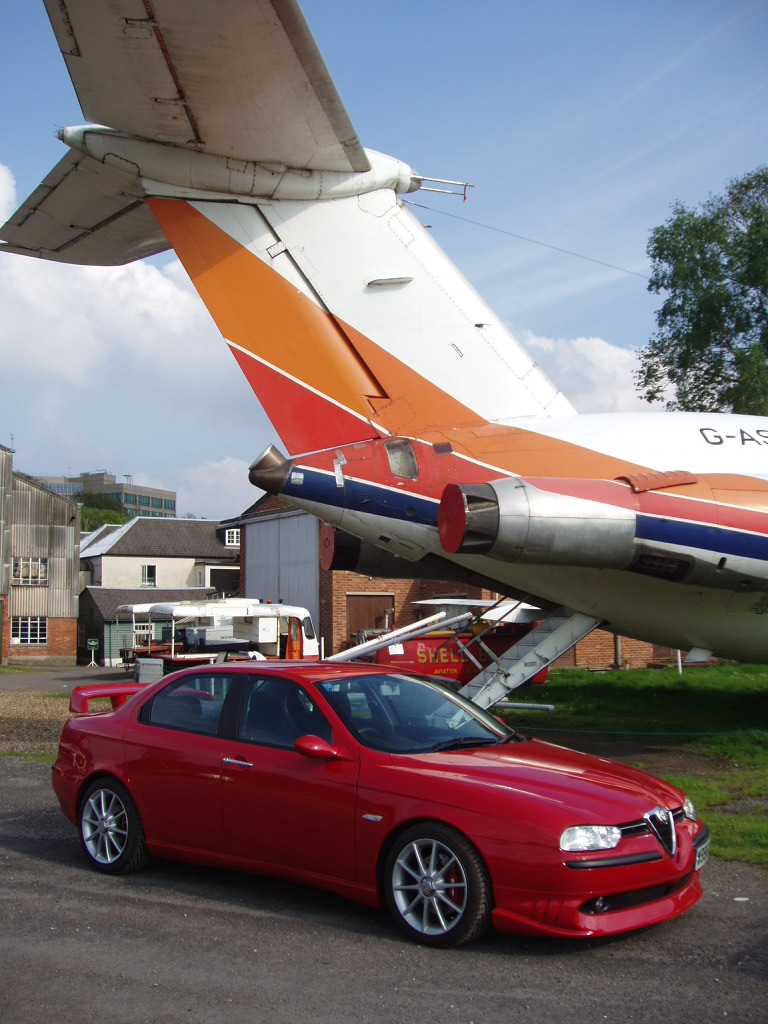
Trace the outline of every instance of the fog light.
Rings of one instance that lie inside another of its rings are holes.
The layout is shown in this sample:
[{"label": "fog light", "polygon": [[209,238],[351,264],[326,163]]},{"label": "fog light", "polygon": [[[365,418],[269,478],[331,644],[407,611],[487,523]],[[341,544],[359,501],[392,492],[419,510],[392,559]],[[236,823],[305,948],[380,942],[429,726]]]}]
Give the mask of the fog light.
[{"label": "fog light", "polygon": [[594,901],[593,906],[595,912],[600,913],[607,911],[609,908],[609,901],[604,897],[599,897]]}]

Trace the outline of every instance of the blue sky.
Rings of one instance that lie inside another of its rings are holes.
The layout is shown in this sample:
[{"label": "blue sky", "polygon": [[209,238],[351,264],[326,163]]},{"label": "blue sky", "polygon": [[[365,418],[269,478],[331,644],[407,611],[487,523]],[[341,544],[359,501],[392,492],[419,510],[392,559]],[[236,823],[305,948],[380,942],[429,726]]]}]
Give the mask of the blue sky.
[{"label": "blue sky", "polygon": [[[768,4],[762,2],[574,2],[508,3],[489,0],[375,4],[351,0],[304,0],[303,8],[363,144],[401,158],[422,174],[473,182],[468,201],[420,194],[410,198],[430,208],[416,212],[466,275],[581,411],[637,409],[632,386],[633,351],[649,340],[659,300],[646,291],[648,233],[668,217],[673,201],[695,205],[736,177],[768,161]],[[265,419],[174,259],[113,271],[37,265],[37,261],[5,256],[0,263],[0,372],[5,382],[0,418],[0,443],[14,436],[16,468],[33,473],[105,468],[179,490],[180,511],[217,517],[235,515],[252,500],[244,469],[271,439]],[[5,55],[0,70],[0,212],[7,217],[65,152],[53,133],[83,119],[41,2],[29,1],[4,10]],[[625,269],[617,270],[514,237],[523,236]]]}]

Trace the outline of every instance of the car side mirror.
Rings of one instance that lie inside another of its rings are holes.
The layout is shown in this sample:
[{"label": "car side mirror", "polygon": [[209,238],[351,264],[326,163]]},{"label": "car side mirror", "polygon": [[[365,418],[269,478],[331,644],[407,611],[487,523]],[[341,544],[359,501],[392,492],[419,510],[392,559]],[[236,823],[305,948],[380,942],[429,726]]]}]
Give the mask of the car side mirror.
[{"label": "car side mirror", "polygon": [[338,748],[331,746],[328,742],[317,736],[309,734],[301,736],[296,739],[294,743],[294,748],[297,752],[306,757],[316,759],[337,759],[342,756]]}]

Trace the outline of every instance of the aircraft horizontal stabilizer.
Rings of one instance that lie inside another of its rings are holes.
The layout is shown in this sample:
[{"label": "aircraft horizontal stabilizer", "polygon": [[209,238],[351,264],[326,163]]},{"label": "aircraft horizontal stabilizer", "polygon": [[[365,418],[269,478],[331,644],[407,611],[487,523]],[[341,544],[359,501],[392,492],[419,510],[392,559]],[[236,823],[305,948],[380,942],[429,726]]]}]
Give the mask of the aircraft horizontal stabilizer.
[{"label": "aircraft horizontal stabilizer", "polygon": [[116,266],[163,252],[170,247],[167,239],[144,201],[144,192],[137,177],[113,166],[95,161],[80,153],[68,152],[0,231],[0,250],[64,263]]},{"label": "aircraft horizontal stabilizer", "polygon": [[108,4],[86,0],[45,0],[46,8],[86,120],[138,137],[240,160],[266,161],[291,167],[343,171],[368,171],[367,158],[296,0],[218,0],[214,3],[195,0],[111,0]]}]

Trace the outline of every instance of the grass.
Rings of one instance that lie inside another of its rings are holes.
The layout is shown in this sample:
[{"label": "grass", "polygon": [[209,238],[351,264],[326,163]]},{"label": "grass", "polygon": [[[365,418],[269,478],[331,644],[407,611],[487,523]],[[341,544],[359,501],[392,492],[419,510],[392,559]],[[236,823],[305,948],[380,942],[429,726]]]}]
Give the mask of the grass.
[{"label": "grass", "polygon": [[20,758],[37,763],[51,765],[55,762],[57,755],[57,746],[53,745],[49,746],[43,746],[32,749],[27,748],[16,750],[0,751],[0,759],[5,758]]},{"label": "grass", "polygon": [[[514,713],[514,725],[547,739],[575,747],[597,737],[616,740],[618,750],[623,743],[650,744],[677,754],[682,771],[664,775],[690,796],[713,833],[712,853],[722,859],[768,866],[768,666],[730,665],[684,670],[682,677],[675,669],[598,673],[575,670],[555,670],[544,688],[527,689],[525,699],[555,704],[555,713]],[[628,760],[644,768],[641,754]]]},{"label": "grass", "polygon": [[680,676],[675,669],[618,671],[599,673],[567,669],[552,672],[546,686],[527,688],[525,698],[555,704],[557,711],[546,715],[546,722],[530,720],[530,725],[587,732],[648,734],[691,742],[699,734],[739,732],[749,728],[768,729],[768,666],[748,666],[727,665],[709,668],[688,669]]}]

